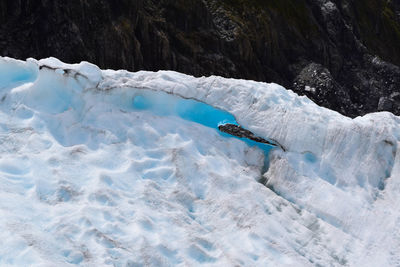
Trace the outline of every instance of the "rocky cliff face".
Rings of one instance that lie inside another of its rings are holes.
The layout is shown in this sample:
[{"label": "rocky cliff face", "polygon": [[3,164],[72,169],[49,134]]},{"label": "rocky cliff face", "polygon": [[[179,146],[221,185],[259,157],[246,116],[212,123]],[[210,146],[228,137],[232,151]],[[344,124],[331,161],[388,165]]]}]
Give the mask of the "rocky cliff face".
[{"label": "rocky cliff face", "polygon": [[79,0],[64,1],[56,0],[0,0],[0,55],[21,58],[33,57],[38,58],[54,56],[68,62],[90,61],[104,68],[136,70],[148,70],[171,69],[197,76],[214,74],[223,76],[279,83],[301,94],[305,94],[319,104],[351,116],[355,116],[379,110],[387,110],[400,115],[400,20],[400,0],[299,0],[295,1],[287,0],[158,0],[119,0],[115,1],[95,0],[91,1]]}]

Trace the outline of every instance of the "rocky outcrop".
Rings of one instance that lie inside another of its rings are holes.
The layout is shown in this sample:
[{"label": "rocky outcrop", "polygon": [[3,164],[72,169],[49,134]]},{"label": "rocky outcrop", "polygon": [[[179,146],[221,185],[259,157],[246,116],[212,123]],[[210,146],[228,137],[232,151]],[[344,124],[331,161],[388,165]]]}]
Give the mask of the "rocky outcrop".
[{"label": "rocky outcrop", "polygon": [[287,150],[277,142],[275,141],[269,141],[261,137],[257,136],[252,132],[238,125],[227,123],[226,124],[222,124],[218,126],[218,129],[222,132],[241,138],[245,138],[253,141],[259,143],[266,144],[272,146],[281,148],[284,152],[285,151]]},{"label": "rocky outcrop", "polygon": [[136,70],[149,70],[170,69],[198,76],[214,74],[229,77],[279,83],[301,94],[305,94],[319,104],[351,116],[361,115],[372,111],[387,110],[400,115],[400,0],[296,0],[264,0],[138,0],[134,1],[124,0],[111,1],[99,0],[88,1],[80,0],[62,1],[0,0],[0,55],[21,58],[33,57],[38,58],[54,56],[68,62],[90,61],[104,68]]}]

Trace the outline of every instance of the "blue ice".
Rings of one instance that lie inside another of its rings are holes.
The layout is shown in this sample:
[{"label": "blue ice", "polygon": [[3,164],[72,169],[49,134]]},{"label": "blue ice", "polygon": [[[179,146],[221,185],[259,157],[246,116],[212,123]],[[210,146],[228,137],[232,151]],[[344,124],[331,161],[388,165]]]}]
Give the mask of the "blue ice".
[{"label": "blue ice", "polygon": [[137,110],[149,110],[160,116],[171,116],[169,115],[177,116],[183,119],[201,124],[208,127],[215,129],[223,136],[229,138],[233,137],[245,142],[248,146],[256,146],[263,150],[265,155],[266,161],[267,162],[269,151],[274,147],[270,145],[253,141],[246,138],[241,138],[225,133],[219,132],[218,127],[219,125],[228,123],[238,125],[238,124],[234,116],[228,112],[216,108],[212,106],[196,100],[183,98],[162,92],[148,91],[143,90],[141,93],[136,95],[133,99],[133,108]]},{"label": "blue ice", "polygon": [[0,59],[0,88],[4,88],[21,84],[26,82],[30,82],[35,80],[37,76],[37,71],[22,64],[17,62],[8,62]]},{"label": "blue ice", "polygon": [[205,126],[218,129],[218,125],[225,123],[237,124],[235,117],[231,114],[225,111],[213,107],[207,104],[194,100],[181,98],[162,92],[146,92],[136,95],[133,100],[133,108],[140,110],[150,110],[161,116],[170,115],[178,116],[186,120],[195,122]]}]

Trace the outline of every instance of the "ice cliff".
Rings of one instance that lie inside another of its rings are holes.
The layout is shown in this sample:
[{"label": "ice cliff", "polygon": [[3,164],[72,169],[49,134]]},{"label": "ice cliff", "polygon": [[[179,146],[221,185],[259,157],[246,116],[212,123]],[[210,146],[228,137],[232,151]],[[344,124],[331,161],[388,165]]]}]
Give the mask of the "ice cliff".
[{"label": "ice cliff", "polygon": [[[400,264],[400,161],[398,155],[400,119],[389,113],[376,113],[351,119],[317,105],[276,84],[222,78],[216,76],[197,78],[170,71],[138,72],[103,70],[89,63],[65,64],[54,58],[20,61],[9,58],[0,58],[0,230],[0,266],[68,266],[72,265],[93,266],[107,265],[122,266],[193,266],[201,264],[211,266],[395,266]],[[236,123],[263,139],[276,141],[281,147],[262,149],[254,143],[218,132],[219,123]]]}]

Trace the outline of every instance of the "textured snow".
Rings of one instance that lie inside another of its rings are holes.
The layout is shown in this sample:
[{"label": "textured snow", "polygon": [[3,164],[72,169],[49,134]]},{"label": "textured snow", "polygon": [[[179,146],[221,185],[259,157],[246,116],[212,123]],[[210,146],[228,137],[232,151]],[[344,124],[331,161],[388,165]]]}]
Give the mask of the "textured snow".
[{"label": "textured snow", "polygon": [[[370,114],[353,120],[318,106],[305,97],[301,97],[278,85],[217,77],[197,78],[169,71],[132,73],[125,71],[102,70],[90,63],[66,64],[54,58],[21,61],[0,57],[0,230],[0,266],[198,266],[396,266],[400,265],[400,195],[398,145],[400,136],[399,118],[389,113]],[[217,131],[218,122],[238,123],[261,137],[279,142],[285,149],[262,150],[255,146]],[[265,157],[269,158],[269,170],[265,169]]]}]

